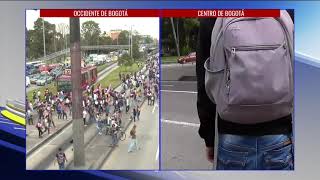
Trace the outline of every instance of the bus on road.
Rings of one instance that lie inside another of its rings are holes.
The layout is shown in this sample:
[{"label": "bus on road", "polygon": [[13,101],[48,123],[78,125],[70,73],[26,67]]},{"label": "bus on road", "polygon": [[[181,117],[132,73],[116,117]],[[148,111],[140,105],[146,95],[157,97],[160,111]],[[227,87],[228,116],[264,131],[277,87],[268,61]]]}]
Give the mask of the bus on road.
[{"label": "bus on road", "polygon": [[[88,66],[90,67],[85,67],[81,69],[81,87],[84,91],[85,90],[87,86],[93,85],[97,80],[97,70],[96,66]],[[62,91],[67,93],[72,91],[71,76],[71,70],[65,70],[65,73],[57,78],[56,83],[57,91]]]}]

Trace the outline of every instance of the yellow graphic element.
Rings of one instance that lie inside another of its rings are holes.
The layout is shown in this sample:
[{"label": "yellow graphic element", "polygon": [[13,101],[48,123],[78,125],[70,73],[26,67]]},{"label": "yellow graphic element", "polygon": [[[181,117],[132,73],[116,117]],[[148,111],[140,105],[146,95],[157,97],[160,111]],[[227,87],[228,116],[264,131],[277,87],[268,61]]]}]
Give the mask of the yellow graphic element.
[{"label": "yellow graphic element", "polygon": [[1,114],[5,117],[13,121],[14,122],[19,124],[25,126],[26,124],[25,118],[23,118],[17,115],[12,113],[7,110],[3,110],[2,112],[1,110]]}]

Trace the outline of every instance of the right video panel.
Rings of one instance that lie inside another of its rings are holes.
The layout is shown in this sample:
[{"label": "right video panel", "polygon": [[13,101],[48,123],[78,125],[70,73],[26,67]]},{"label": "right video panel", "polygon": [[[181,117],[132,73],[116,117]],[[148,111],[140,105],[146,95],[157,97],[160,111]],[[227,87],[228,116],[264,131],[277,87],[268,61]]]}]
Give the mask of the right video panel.
[{"label": "right video panel", "polygon": [[161,169],[180,170],[288,170],[294,170],[294,149],[293,122],[294,112],[294,14],[293,10],[281,10],[279,17],[178,18],[162,18],[161,23],[161,160]]}]

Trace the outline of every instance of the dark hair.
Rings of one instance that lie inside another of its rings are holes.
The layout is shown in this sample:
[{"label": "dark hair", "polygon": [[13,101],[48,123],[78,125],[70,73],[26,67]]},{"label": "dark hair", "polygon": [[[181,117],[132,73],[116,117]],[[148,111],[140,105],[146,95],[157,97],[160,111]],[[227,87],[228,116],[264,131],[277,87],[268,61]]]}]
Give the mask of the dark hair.
[{"label": "dark hair", "polygon": [[62,151],[62,148],[60,148],[57,150]]}]

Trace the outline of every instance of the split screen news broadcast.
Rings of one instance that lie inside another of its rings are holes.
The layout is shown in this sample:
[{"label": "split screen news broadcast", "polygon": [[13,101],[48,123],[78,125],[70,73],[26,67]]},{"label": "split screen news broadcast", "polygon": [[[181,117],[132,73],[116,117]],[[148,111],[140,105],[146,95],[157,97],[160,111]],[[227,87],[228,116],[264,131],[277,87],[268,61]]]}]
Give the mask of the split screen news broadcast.
[{"label": "split screen news broadcast", "polygon": [[[0,165],[3,169],[3,178],[48,179],[225,179],[317,179],[317,150],[320,145],[317,115],[320,86],[320,58],[318,42],[320,26],[313,19],[320,17],[320,13],[315,10],[320,4],[316,2],[299,7],[291,3],[279,3],[262,6],[262,2],[244,6],[239,4],[203,2],[199,4],[190,1],[178,8],[177,4],[156,6],[161,2],[138,2],[134,5],[120,0],[119,5],[109,2],[69,2],[65,7],[60,3],[40,3],[38,7],[24,3],[15,9],[17,16],[7,16],[14,13],[13,8],[0,8],[4,28],[0,31],[4,66],[0,66],[1,80],[5,85],[0,88]],[[14,22],[21,17],[19,23]]]},{"label": "split screen news broadcast", "polygon": [[[27,10],[27,42],[28,54],[27,68],[30,85],[27,89],[27,121],[27,169],[72,169],[76,168],[91,169],[159,169],[159,151],[161,152],[162,169],[210,169],[215,164],[217,170],[273,169],[294,170],[294,163],[292,125],[293,95],[293,11],[267,10],[162,10],[162,16],[178,16],[174,17],[133,17],[158,15],[156,10]],[[159,84],[161,89],[161,151],[159,147]],[[48,48],[41,49],[42,43],[36,39],[45,38],[47,30]],[[202,152],[203,157],[192,156],[193,152]],[[161,41],[159,41],[159,21],[161,25]],[[159,82],[160,67],[162,71],[162,83]],[[199,126],[199,137],[194,130]],[[214,162],[214,151],[217,156],[217,163]],[[215,128],[215,115],[219,125]],[[224,16],[218,19],[210,16]],[[215,152],[215,138],[218,148]],[[184,18],[185,14],[194,17]],[[181,163],[182,160],[194,163]],[[51,54],[42,58],[42,54]],[[218,136],[214,135],[217,128]],[[127,163],[132,160],[137,163]],[[180,137],[183,132],[184,140]],[[197,97],[197,101],[192,100]]]}]

